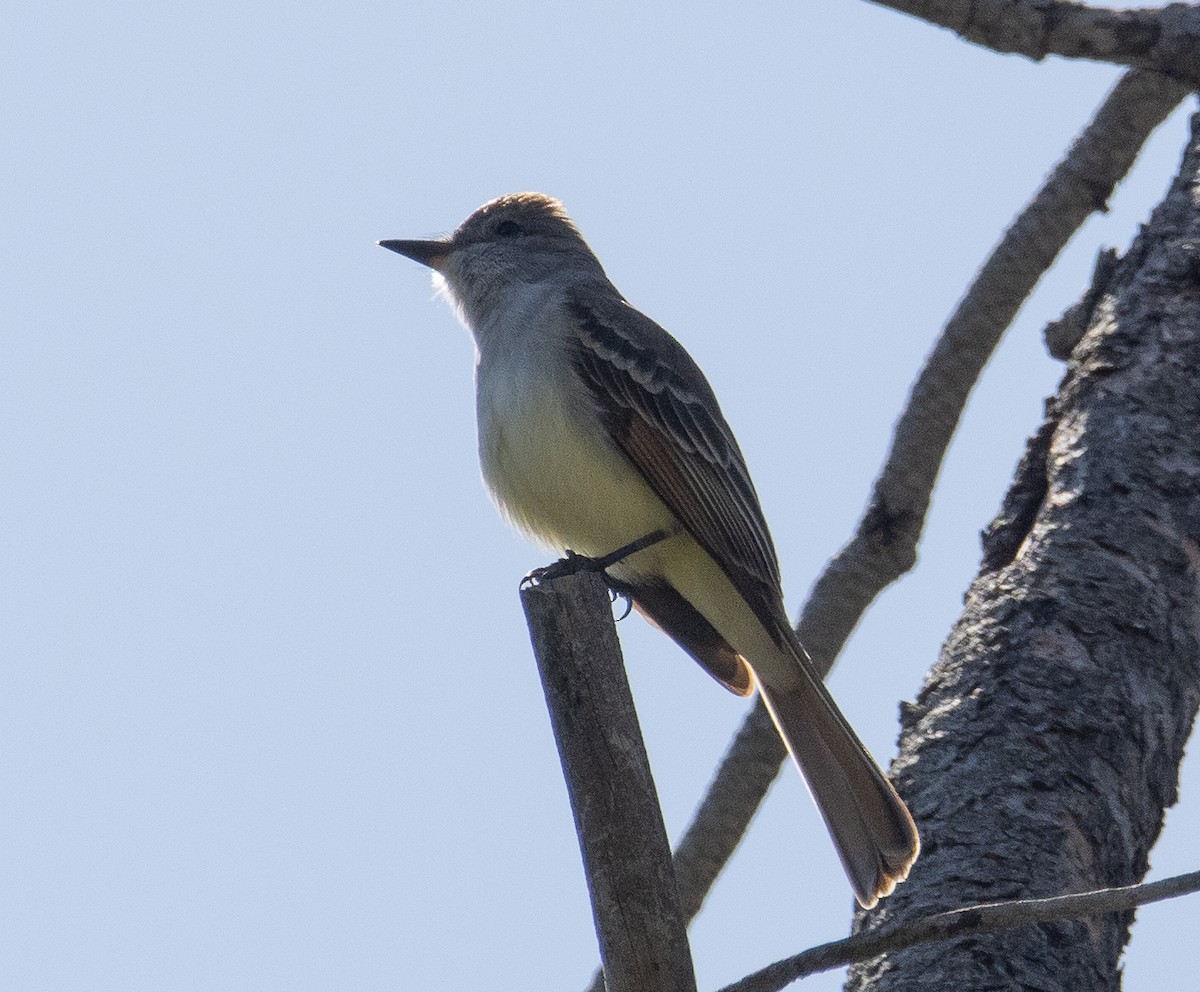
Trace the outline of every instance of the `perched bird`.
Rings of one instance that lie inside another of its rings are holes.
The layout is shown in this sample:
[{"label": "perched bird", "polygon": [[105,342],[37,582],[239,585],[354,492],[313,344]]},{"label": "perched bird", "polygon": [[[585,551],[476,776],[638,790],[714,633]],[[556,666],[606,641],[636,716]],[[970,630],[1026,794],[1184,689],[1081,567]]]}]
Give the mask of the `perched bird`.
[{"label": "perched bird", "polygon": [[502,514],[533,539],[557,552],[602,557],[656,531],[668,535],[610,566],[606,573],[612,588],[628,596],[637,611],[672,638],[728,690],[745,697],[757,686],[780,734],[805,780],[828,828],[858,901],[868,908],[905,878],[919,851],[919,837],[907,809],[829,696],[786,615],[776,554],[742,454],[703,374],[678,341],[623,299],[559,202],[538,192],[502,196],[480,207],[448,237],[432,240],[384,240],[378,244],[434,269],[435,283],[475,338],[478,441],[483,477]]}]

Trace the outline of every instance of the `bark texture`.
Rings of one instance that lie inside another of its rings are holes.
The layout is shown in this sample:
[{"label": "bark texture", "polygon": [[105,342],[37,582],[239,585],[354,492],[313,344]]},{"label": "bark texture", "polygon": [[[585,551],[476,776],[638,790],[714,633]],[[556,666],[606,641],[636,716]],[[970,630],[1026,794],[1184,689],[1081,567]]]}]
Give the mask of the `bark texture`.
[{"label": "bark texture", "polygon": [[684,915],[680,911],[671,854],[615,630],[607,587],[599,572],[583,571],[522,588],[521,594],[570,799],[586,875],[608,992],[696,992]]},{"label": "bark texture", "polygon": [[872,1],[946,27],[966,40],[1000,52],[1019,54],[1038,61],[1050,55],[1107,62],[1167,74],[1192,88],[1200,84],[1200,8],[1190,3],[1173,3],[1155,9],[1119,9],[1065,0],[886,0]]},{"label": "bark texture", "polygon": [[[827,673],[856,624],[880,591],[912,566],[931,495],[945,453],[970,392],[1012,318],[1071,236],[1095,211],[1104,209],[1109,195],[1131,167],[1147,138],[1187,94],[1185,89],[1159,75],[1134,70],[1125,74],[1002,238],[951,317],[923,367],[897,424],[890,449],[856,533],[827,565],[804,606],[797,629],[820,672]],[[689,919],[697,913],[720,872],[737,847],[787,754],[761,701],[752,708],[729,749],[675,855],[681,905]],[[1055,338],[1072,348],[1083,332],[1084,307],[1076,307]],[[588,992],[602,988],[597,974]]]},{"label": "bark texture", "polygon": [[[874,927],[975,902],[1057,895],[1141,880],[1166,807],[1176,800],[1177,771],[1200,696],[1200,118],[1196,119],[1181,171],[1161,206],[1095,295],[1087,331],[1075,347],[1064,379],[1027,451],[999,515],[984,536],[983,566],[966,599],[966,605],[915,705],[904,711],[901,750],[892,774],[921,829],[924,850],[907,883],[875,911],[859,915],[859,927]],[[1030,988],[1082,992],[1117,989],[1132,911],[917,947],[854,966],[846,986],[853,990]]]}]

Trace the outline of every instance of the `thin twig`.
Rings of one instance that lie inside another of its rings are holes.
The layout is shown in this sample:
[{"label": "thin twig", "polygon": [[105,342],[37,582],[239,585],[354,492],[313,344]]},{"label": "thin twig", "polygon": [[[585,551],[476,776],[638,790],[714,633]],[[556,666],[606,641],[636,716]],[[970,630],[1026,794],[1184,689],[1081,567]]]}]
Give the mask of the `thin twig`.
[{"label": "thin twig", "polygon": [[1102,62],[1163,73],[1192,88],[1200,88],[1200,5],[1176,3],[1155,9],[1117,9],[1097,7],[1065,0],[1013,0],[966,3],[961,0],[871,0],[876,3],[949,29],[966,40],[1001,53],[1020,54],[1038,62],[1049,55]]},{"label": "thin twig", "polygon": [[1200,871],[1149,883],[1097,890],[1049,898],[1019,900],[970,906],[875,931],[856,934],[848,938],[818,946],[777,962],[724,988],[719,992],[777,992],[799,978],[925,943],[977,933],[1002,931],[1034,923],[1079,919],[1107,913],[1126,911],[1138,906],[1200,891]]}]

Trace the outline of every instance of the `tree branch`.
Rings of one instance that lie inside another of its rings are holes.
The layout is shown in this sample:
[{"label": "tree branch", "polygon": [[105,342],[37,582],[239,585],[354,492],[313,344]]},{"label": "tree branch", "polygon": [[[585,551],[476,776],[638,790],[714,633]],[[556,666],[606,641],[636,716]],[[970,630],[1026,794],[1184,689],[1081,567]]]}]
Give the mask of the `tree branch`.
[{"label": "tree branch", "polygon": [[[1200,295],[1200,201],[1200,123],[1197,116],[1178,176],[1107,281],[1031,449],[1022,463],[963,609],[915,703],[905,708],[899,755],[892,772],[928,843],[906,883],[886,902],[856,919],[861,927],[881,928],[968,903],[1015,895],[1038,896],[1135,882],[1143,877],[1167,807],[1177,801],[1178,767],[1200,703],[1200,553]],[[1080,922],[1066,921],[907,948],[853,964],[846,982],[848,990],[973,990],[1015,987],[1064,992],[1115,992],[1121,985],[1120,959],[1128,940],[1133,913],[1123,909]]]},{"label": "tree branch", "polygon": [[599,572],[581,571],[523,588],[521,594],[573,811],[591,899],[608,992],[695,992],[696,987],[683,914],[679,908],[670,850],[615,631],[607,588]]},{"label": "tree branch", "polygon": [[1041,922],[1081,919],[1106,913],[1127,911],[1140,906],[1200,891],[1200,870],[1151,883],[1096,890],[1050,898],[1018,900],[971,906],[872,931],[859,933],[845,939],[821,945],[775,963],[723,988],[720,992],[778,992],[797,979],[921,944],[974,934],[996,932]]},{"label": "tree branch", "polygon": [[826,672],[868,605],[881,590],[911,568],[937,474],[971,389],[1020,307],[1069,240],[1092,213],[1104,210],[1114,188],[1129,170],[1146,139],[1187,94],[1186,88],[1148,72],[1130,71],[1118,82],[1091,122],[1003,236],[947,324],[914,385],[908,403],[895,428],[892,447],[855,536],[826,567],[805,607],[797,630],[819,667]]},{"label": "tree branch", "polygon": [[[821,672],[827,672],[864,611],[882,589],[911,567],[938,470],[970,390],[1016,311],[1075,230],[1095,211],[1102,209],[1114,186],[1128,171],[1145,140],[1186,94],[1185,88],[1154,74],[1132,71],[1119,81],[1086,129],[1002,239],[951,318],[919,376],[895,431],[891,448],[856,534],[828,565],[811,592],[797,628]],[[676,849],[676,868],[681,904],[689,919],[697,912],[744,833],[786,755],[760,701],[747,716],[716,773],[694,819]]]},{"label": "tree branch", "polygon": [[1155,9],[1107,9],[1061,0],[871,0],[876,3],[949,29],[968,41],[1002,53],[1019,54],[1038,62],[1048,55],[1104,62],[1162,73],[1193,89],[1200,88],[1200,5],[1176,3]]}]

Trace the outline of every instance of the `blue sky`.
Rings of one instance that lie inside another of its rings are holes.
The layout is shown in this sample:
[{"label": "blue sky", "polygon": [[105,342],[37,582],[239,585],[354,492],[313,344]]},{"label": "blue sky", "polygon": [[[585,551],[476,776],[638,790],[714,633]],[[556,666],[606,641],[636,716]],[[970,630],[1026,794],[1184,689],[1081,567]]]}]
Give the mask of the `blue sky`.
[{"label": "blue sky", "polygon": [[[538,4],[216,4],[70,4],[9,10],[0,50],[6,333],[0,339],[4,529],[0,536],[0,890],[0,986],[20,990],[581,988],[597,959],[566,796],[517,599],[518,578],[543,558],[503,526],[482,492],[474,452],[470,342],[417,266],[374,246],[375,239],[439,234],[495,194],[536,188],[562,198],[624,295],[680,338],[706,370],[749,461],[781,557],[790,610],[854,527],[912,376],[977,266],[1118,77],[1110,67],[996,56],[870,4],[608,5],[602,10]],[[851,640],[830,685],[861,736],[883,762],[894,754],[899,699],[912,699],[958,611],[985,526],[1061,369],[1044,354],[1040,329],[1079,296],[1099,246],[1125,246],[1176,170],[1186,123],[1179,113],[1161,129],[1109,212],[1084,228],[1021,314],[974,396],[939,483],[917,571],[884,595]],[[852,897],[797,776],[782,775],[691,934],[701,988],[713,988],[783,955],[845,934]],[[744,710],[665,639],[632,617],[619,628],[670,834],[678,837]],[[1154,988],[1192,973],[1162,906],[1142,910],[1127,961],[1127,988]],[[1200,819],[1190,770],[1153,862],[1153,877],[1195,867],[1186,849]],[[836,974],[804,988],[837,989]]]}]

